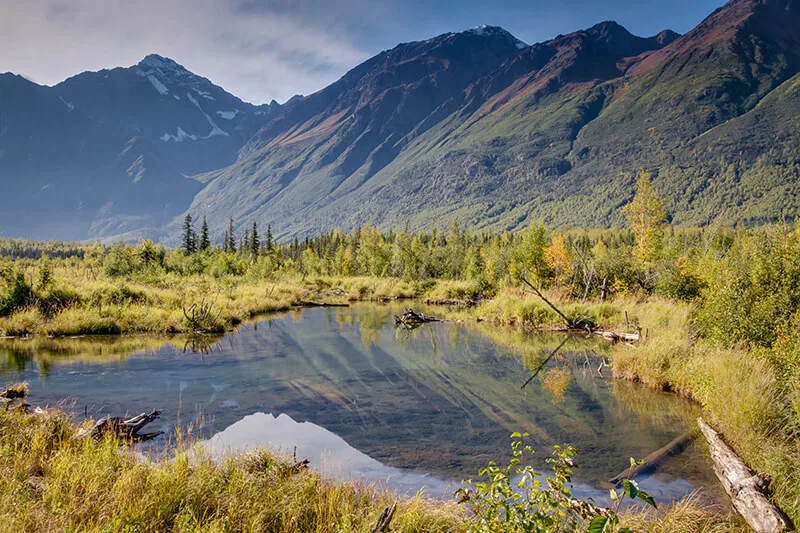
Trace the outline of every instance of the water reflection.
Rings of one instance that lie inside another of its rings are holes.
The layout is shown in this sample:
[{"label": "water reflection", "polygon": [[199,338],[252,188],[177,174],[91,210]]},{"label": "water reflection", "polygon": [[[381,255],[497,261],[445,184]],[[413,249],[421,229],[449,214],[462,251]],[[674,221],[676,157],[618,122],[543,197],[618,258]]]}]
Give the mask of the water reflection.
[{"label": "water reflection", "polygon": [[429,475],[423,475],[386,466],[349,445],[345,440],[331,432],[311,422],[297,422],[284,413],[276,417],[271,414],[256,413],[246,416],[204,442],[202,446],[216,455],[244,451],[259,447],[264,447],[310,460],[312,467],[322,472],[326,477],[343,480],[364,480],[391,487],[399,491],[414,493],[421,489],[432,495],[444,495],[452,493],[455,489],[454,484]]},{"label": "water reflection", "polygon": [[[222,441],[240,433],[282,447],[307,445],[305,431],[314,431],[315,437],[352,451],[334,467],[360,474],[362,468],[390,479],[388,484],[449,483],[474,476],[489,460],[505,460],[512,431],[530,432],[542,463],[553,444],[570,443],[581,449],[576,480],[589,492],[607,493],[607,480],[625,467],[630,457],[645,457],[691,427],[697,413],[691,405],[675,397],[599,377],[592,350],[603,353],[597,339],[570,338],[561,355],[548,363],[548,369],[522,390],[520,386],[564,337],[495,328],[488,325],[432,323],[416,330],[394,329],[392,315],[399,311],[391,306],[359,305],[348,308],[310,309],[244,326],[240,331],[206,345],[194,346],[184,338],[164,341],[123,338],[104,346],[94,341],[53,341],[54,347],[0,343],[0,376],[6,381],[28,379],[33,401],[54,403],[65,397],[75,397],[75,413],[115,414],[161,408],[167,433],[177,424],[199,426],[204,436]],[[701,449],[692,446],[648,479],[649,489],[667,499],[683,496],[695,487],[716,485]],[[303,428],[293,436],[285,419]],[[264,431],[277,432],[284,440],[272,441]],[[271,423],[263,413],[275,413]]]}]

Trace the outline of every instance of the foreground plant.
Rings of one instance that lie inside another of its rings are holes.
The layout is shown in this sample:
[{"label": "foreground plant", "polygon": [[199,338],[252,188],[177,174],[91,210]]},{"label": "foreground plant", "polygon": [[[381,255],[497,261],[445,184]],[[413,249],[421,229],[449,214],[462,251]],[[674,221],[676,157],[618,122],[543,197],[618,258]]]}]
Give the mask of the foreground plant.
[{"label": "foreground plant", "polygon": [[[614,504],[611,509],[604,509],[591,502],[573,498],[569,488],[577,450],[570,446],[554,446],[553,457],[546,459],[552,470],[552,476],[543,477],[542,473],[536,471],[530,463],[535,450],[523,442],[530,434],[514,432],[512,436],[512,457],[507,466],[501,468],[493,461],[478,474],[488,480],[475,482],[471,480],[465,482],[466,487],[459,489],[456,493],[461,503],[468,504],[475,518],[467,527],[468,533],[516,533],[520,532],[543,533],[571,533],[579,531],[590,533],[631,533],[630,529],[620,526],[619,510],[624,498],[639,499],[655,507],[655,502],[649,494],[639,490],[635,482],[627,479],[623,480],[624,492],[611,491],[611,498]],[[631,469],[639,463],[631,459]]]}]

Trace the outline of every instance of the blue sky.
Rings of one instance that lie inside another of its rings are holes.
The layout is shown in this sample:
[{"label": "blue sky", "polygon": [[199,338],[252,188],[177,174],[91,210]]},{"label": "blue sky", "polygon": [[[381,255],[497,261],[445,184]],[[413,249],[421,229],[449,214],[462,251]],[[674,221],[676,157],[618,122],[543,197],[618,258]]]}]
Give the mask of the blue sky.
[{"label": "blue sky", "polygon": [[411,0],[135,0],[0,0],[0,71],[18,72],[39,83],[54,84],[80,71],[133,65],[150,52],[168,56],[248,101],[260,103],[275,99],[282,102],[295,94],[306,94],[320,89],[363,60],[398,43],[428,38],[449,31],[459,31],[482,24],[502,26],[527,43],[539,42],[607,20],[615,20],[637,35],[650,36],[667,27],[684,34],[724,2],[720,0],[550,0],[505,1],[451,0],[433,1]]}]

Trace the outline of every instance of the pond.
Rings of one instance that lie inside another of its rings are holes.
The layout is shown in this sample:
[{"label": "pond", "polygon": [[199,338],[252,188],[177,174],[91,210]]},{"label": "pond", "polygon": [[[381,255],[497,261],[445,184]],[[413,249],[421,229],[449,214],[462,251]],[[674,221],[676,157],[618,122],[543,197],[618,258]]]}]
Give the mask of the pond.
[{"label": "pond", "polygon": [[[563,335],[520,331],[473,323],[428,323],[416,330],[395,329],[392,316],[402,310],[396,305],[357,304],[347,308],[314,308],[268,317],[243,326],[236,332],[219,338],[167,339],[140,337],[0,341],[0,383],[27,380],[32,404],[62,405],[76,417],[133,414],[153,409],[163,409],[161,423],[166,435],[149,444],[151,451],[163,450],[174,440],[176,426],[204,440],[203,445],[214,455],[261,445],[296,454],[329,477],[343,479],[362,478],[402,492],[424,491],[437,496],[452,494],[463,479],[476,478],[478,470],[490,460],[506,461],[512,432],[528,432],[541,462],[551,453],[553,444],[572,444],[580,450],[574,481],[575,494],[604,501],[611,486],[607,480],[627,467],[630,457],[642,458],[695,426],[697,407],[673,395],[656,392],[628,382],[609,379],[611,369],[598,370],[606,341],[577,336],[569,338],[559,353],[525,388],[521,387],[551,351],[564,339]],[[712,501],[723,501],[702,443],[696,442],[638,481],[662,503],[667,503],[702,488]]]}]

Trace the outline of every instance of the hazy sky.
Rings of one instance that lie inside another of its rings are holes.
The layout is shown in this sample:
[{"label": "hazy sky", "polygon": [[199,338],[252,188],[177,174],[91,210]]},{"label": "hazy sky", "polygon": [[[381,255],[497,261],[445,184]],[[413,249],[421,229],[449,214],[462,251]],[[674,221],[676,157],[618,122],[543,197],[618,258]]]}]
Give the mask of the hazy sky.
[{"label": "hazy sky", "polygon": [[534,43],[592,25],[603,20],[615,20],[637,35],[649,36],[667,27],[683,34],[724,2],[720,0],[430,0],[55,0],[0,0],[0,72],[12,71],[39,83],[51,85],[81,71],[134,65],[150,52],[167,56],[249,102],[260,103],[274,99],[282,102],[297,93],[307,94],[320,89],[363,60],[398,43],[428,38],[449,31],[460,31],[480,24],[501,25],[523,41]]}]

